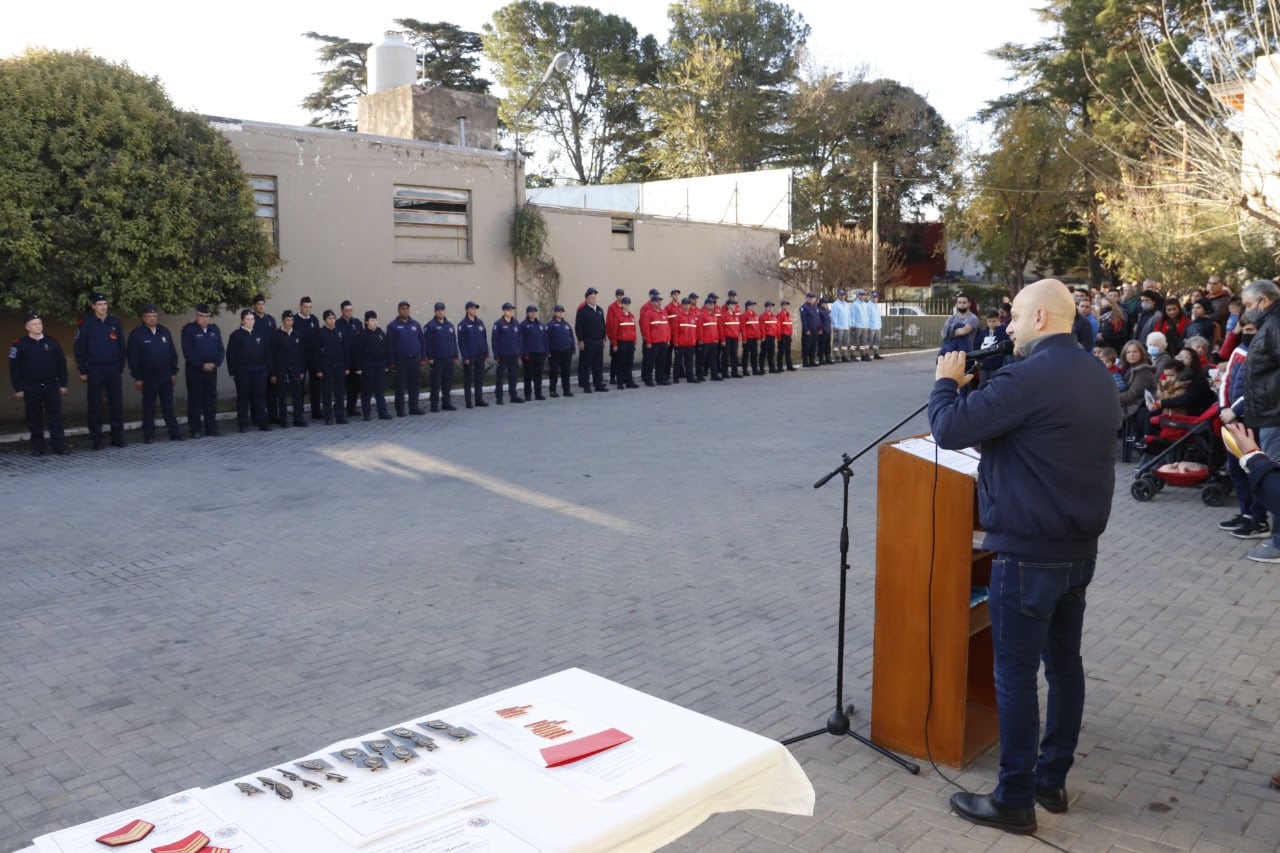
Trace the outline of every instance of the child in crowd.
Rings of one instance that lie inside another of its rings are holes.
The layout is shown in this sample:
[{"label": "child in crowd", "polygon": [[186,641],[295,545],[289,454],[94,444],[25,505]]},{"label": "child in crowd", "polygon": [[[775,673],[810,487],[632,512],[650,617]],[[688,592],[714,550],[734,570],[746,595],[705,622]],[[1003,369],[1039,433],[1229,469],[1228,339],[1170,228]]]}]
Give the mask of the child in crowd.
[{"label": "child in crowd", "polygon": [[1230,300],[1228,306],[1229,311],[1224,330],[1224,335],[1236,330],[1243,312],[1243,304],[1240,296],[1233,296]]},{"label": "child in crowd", "polygon": [[[994,308],[988,310],[985,315],[986,332],[979,348],[987,349],[1009,339],[1007,332],[1007,321],[1003,318],[1000,310]],[[980,366],[980,387],[984,387],[989,383],[990,379],[1000,368],[1006,359],[1004,355],[990,356],[983,360]]]},{"label": "child in crowd", "polygon": [[1118,355],[1115,349],[1108,347],[1098,347],[1095,354],[1111,375],[1119,391],[1127,390],[1127,382],[1122,369],[1118,363]]}]

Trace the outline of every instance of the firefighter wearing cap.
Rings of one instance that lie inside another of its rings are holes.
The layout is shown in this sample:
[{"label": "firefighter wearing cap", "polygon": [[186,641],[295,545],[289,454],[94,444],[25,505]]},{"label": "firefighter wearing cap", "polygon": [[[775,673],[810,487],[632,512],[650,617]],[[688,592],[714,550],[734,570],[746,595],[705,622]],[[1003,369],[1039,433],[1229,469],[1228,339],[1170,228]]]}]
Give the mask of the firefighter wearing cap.
[{"label": "firefighter wearing cap", "polygon": [[739,341],[742,337],[742,314],[736,299],[730,296],[723,310],[719,312],[720,330],[722,344],[720,350],[719,367],[721,375],[730,378],[739,378],[746,373],[739,373]]},{"label": "firefighter wearing cap", "polygon": [[709,378],[713,381],[722,381],[723,377],[720,375],[718,357],[721,340],[719,320],[716,309],[718,298],[713,292],[705,298],[703,307],[699,312],[698,357],[697,374],[700,381]]},{"label": "firefighter wearing cap", "polygon": [[570,387],[570,369],[575,346],[575,338],[573,328],[564,317],[565,310],[563,305],[556,304],[553,310],[553,319],[546,326],[547,342],[550,362],[549,377],[550,396],[554,398],[559,396],[557,389],[557,380],[559,380],[564,397],[573,397]]},{"label": "firefighter wearing cap", "polygon": [[488,407],[483,398],[483,380],[486,362],[490,354],[485,323],[477,315],[479,305],[473,301],[468,301],[465,306],[465,316],[457,325],[458,348],[462,363],[465,407]]},{"label": "firefighter wearing cap", "polygon": [[615,301],[609,305],[606,314],[606,335],[609,341],[610,364],[609,369],[609,384],[614,385],[618,384],[617,355],[617,349],[618,335],[617,330],[622,311],[622,302],[625,292],[621,287],[615,290]]},{"label": "firefighter wearing cap", "polygon": [[693,305],[692,299],[685,297],[681,302],[681,311],[676,315],[677,323],[675,330],[674,342],[676,349],[676,365],[673,383],[678,384],[681,378],[690,383],[700,382],[697,376],[696,358],[699,326],[699,316]]},{"label": "firefighter wearing cap", "polygon": [[603,349],[606,336],[606,323],[604,313],[596,303],[598,291],[593,287],[587,289],[584,301],[578,308],[575,320],[574,329],[578,343],[579,357],[578,378],[580,386],[585,393],[609,391],[603,380]]},{"label": "firefighter wearing cap", "polygon": [[369,310],[364,313],[365,322],[364,328],[353,349],[352,363],[361,380],[361,405],[363,420],[371,420],[371,403],[376,403],[378,418],[385,421],[392,418],[387,409],[385,397],[385,373],[391,366],[391,351],[386,332],[379,327],[377,311]]},{"label": "firefighter wearing cap", "polygon": [[[348,300],[344,300],[340,305],[340,315],[336,320],[336,328],[343,333],[343,338],[347,346],[349,355],[353,352],[357,340],[363,331],[363,324],[354,314],[353,304]],[[346,400],[346,413],[349,418],[355,416],[360,395],[360,377],[354,369],[349,369],[345,382]]]},{"label": "firefighter wearing cap", "polygon": [[292,311],[282,311],[280,327],[270,336],[271,360],[272,367],[268,384],[274,391],[277,406],[273,420],[284,428],[289,426],[289,404],[291,400],[293,425],[305,428],[308,424],[303,398],[303,390],[308,374],[307,368],[308,344],[296,327],[296,318]]},{"label": "firefighter wearing cap", "polygon": [[118,319],[108,315],[108,299],[103,293],[94,293],[92,299],[93,311],[81,321],[75,337],[73,349],[81,383],[87,383],[88,426],[93,449],[102,448],[102,396],[107,398],[111,444],[123,448],[123,423],[122,374],[126,361],[126,340],[123,328]]},{"label": "firefighter wearing cap", "polygon": [[651,290],[650,299],[641,309],[639,315],[640,333],[643,339],[642,362],[642,382],[649,387],[669,384],[669,370],[664,370],[663,365],[667,364],[671,332],[667,317],[662,307],[661,296],[656,290]]},{"label": "firefighter wearing cap", "polygon": [[217,325],[210,322],[210,311],[208,305],[200,304],[195,307],[195,319],[182,328],[182,349],[184,361],[188,404],[188,429],[191,437],[196,438],[203,434],[214,436],[220,435],[216,425],[217,406],[217,373],[224,360],[225,352],[221,333]]},{"label": "firefighter wearing cap", "polygon": [[547,356],[548,345],[546,327],[539,319],[537,305],[527,305],[526,310],[526,319],[520,323],[519,330],[522,352],[525,399],[545,400],[542,390],[542,379]]},{"label": "firefighter wearing cap", "polygon": [[773,301],[765,301],[764,310],[759,319],[759,324],[761,335],[760,349],[762,365],[762,372],[775,373],[780,372],[777,357],[777,344],[779,332],[779,323],[777,315],[773,311],[774,305]]},{"label": "firefighter wearing cap", "polygon": [[420,402],[421,366],[425,359],[425,344],[422,327],[410,314],[410,303],[401,300],[398,305],[398,316],[387,325],[386,332],[391,350],[392,362],[395,372],[394,399],[396,416],[402,417],[406,416],[405,398],[408,397],[408,412],[413,415],[424,415]]},{"label": "firefighter wearing cap", "polygon": [[142,431],[145,443],[154,442],[156,402],[158,398],[169,438],[176,441],[182,439],[174,408],[173,393],[179,366],[177,346],[169,330],[159,324],[155,305],[146,305],[141,312],[142,324],[131,331],[127,344],[127,361],[132,378],[142,397]]},{"label": "firefighter wearing cap", "polygon": [[780,372],[784,364],[787,371],[795,372],[792,356],[793,320],[789,311],[790,301],[783,299],[780,303],[780,309],[778,313],[779,332],[778,345],[778,360]]},{"label": "firefighter wearing cap", "polygon": [[345,331],[338,327],[336,314],[331,309],[323,312],[323,324],[313,339],[309,354],[309,366],[313,375],[320,380],[322,399],[322,413],[325,424],[348,423],[345,402],[346,379],[350,371],[350,342]]},{"label": "firefighter wearing cap", "polygon": [[[321,325],[319,318],[312,313],[312,300],[309,296],[305,296],[300,300],[298,310],[295,315],[294,330],[301,337],[304,349],[309,351],[315,336],[318,332]],[[316,376],[312,375],[304,378],[308,386],[311,415],[312,419],[319,420],[323,417],[320,381]],[[281,399],[281,413],[283,416],[283,399]]]},{"label": "firefighter wearing cap", "polygon": [[246,432],[251,421],[263,431],[271,431],[266,405],[266,390],[271,369],[270,336],[255,328],[255,316],[251,309],[245,308],[240,313],[241,326],[230,334],[226,349],[227,366],[236,388],[237,423],[240,433]]},{"label": "firefighter wearing cap", "polygon": [[637,324],[636,317],[631,310],[631,298],[623,296],[616,331],[616,357],[617,365],[615,385],[619,389],[635,389],[639,387],[634,381],[633,369],[637,334]]},{"label": "firefighter wearing cap", "polygon": [[453,324],[447,319],[445,302],[435,302],[434,307],[434,318],[424,326],[425,351],[430,371],[430,412],[455,411],[456,407],[450,402],[454,377],[454,366],[459,356],[457,333]]},{"label": "firefighter wearing cap", "polygon": [[[254,328],[270,342],[278,328],[275,318],[266,311],[266,299],[264,294],[258,293],[253,296],[251,306],[254,316]],[[277,387],[269,383],[266,392],[266,404],[269,420],[276,423],[280,423],[283,417],[281,413],[284,407],[284,401]]]},{"label": "firefighter wearing cap", "polygon": [[850,360],[852,340],[852,324],[853,304],[847,300],[847,291],[843,289],[838,289],[835,302],[831,304],[829,313],[832,330],[830,345],[832,350],[833,361],[846,362]]},{"label": "firefighter wearing cap", "polygon": [[503,388],[504,376],[509,394],[512,403],[523,403],[524,399],[517,394],[517,373],[522,353],[518,323],[514,319],[515,306],[508,302],[502,305],[502,316],[492,324],[492,352],[496,363],[495,378],[495,398],[498,405],[504,405]]},{"label": "firefighter wearing cap", "polygon": [[879,350],[881,342],[883,319],[877,293],[873,291],[869,294],[867,316],[868,321],[867,346],[873,360],[882,360]]},{"label": "firefighter wearing cap", "polygon": [[61,397],[67,393],[68,377],[67,360],[60,345],[51,337],[44,335],[42,318],[36,311],[25,315],[26,335],[14,341],[9,352],[11,383],[15,396],[23,401],[26,424],[29,430],[32,453],[40,457],[45,451],[44,435],[46,427],[53,450],[60,455],[67,452],[61,415]]},{"label": "firefighter wearing cap", "polygon": [[743,346],[742,375],[763,375],[764,371],[761,367],[760,356],[760,342],[762,333],[759,316],[753,309],[756,304],[755,300],[747,300],[741,319]]},{"label": "firefighter wearing cap", "polygon": [[660,369],[665,378],[678,380],[683,377],[683,366],[677,357],[677,348],[675,343],[680,322],[679,318],[682,312],[681,297],[681,290],[675,289],[670,292],[670,301],[664,306],[663,311],[668,323],[670,335],[670,342],[667,352],[667,363]]},{"label": "firefighter wearing cap", "polygon": [[805,301],[799,310],[802,330],[802,367],[808,367],[817,366],[818,341],[821,331],[821,319],[816,302],[816,293],[810,292],[805,295]]}]

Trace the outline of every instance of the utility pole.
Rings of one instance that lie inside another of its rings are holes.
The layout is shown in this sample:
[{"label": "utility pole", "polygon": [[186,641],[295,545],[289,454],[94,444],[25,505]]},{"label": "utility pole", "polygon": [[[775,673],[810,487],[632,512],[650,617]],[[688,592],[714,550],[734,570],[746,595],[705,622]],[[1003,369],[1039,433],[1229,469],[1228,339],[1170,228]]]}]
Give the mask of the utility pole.
[{"label": "utility pole", "polygon": [[872,212],[872,225],[871,234],[872,238],[871,255],[871,289],[874,293],[877,289],[878,270],[878,161],[873,161]]}]

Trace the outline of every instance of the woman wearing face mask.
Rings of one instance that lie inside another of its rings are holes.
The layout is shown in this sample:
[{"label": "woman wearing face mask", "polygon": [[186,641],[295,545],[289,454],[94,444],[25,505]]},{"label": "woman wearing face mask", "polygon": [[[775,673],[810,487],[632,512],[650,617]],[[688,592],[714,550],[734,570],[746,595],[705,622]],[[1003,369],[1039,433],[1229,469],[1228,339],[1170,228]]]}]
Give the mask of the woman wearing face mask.
[{"label": "woman wearing face mask", "polygon": [[1172,360],[1172,357],[1168,351],[1168,340],[1162,332],[1151,332],[1146,338],[1146,350],[1153,366],[1154,374],[1158,377]]}]

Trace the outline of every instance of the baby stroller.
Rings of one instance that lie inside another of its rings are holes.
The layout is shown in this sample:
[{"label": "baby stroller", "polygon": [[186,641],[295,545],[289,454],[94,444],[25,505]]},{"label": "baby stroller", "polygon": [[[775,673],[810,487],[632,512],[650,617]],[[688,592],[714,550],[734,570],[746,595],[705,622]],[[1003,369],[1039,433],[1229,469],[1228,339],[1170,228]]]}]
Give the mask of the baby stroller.
[{"label": "baby stroller", "polygon": [[[1148,451],[1154,446],[1167,445],[1135,468],[1135,478],[1130,491],[1134,499],[1141,502],[1149,501],[1167,485],[1186,488],[1200,488],[1202,502],[1210,506],[1220,506],[1232,491],[1231,479],[1224,473],[1225,453],[1220,437],[1221,423],[1218,417],[1219,406],[1215,403],[1198,416],[1164,415],[1159,418],[1160,432],[1148,440]],[[1160,471],[1161,467],[1177,462],[1197,463],[1200,467],[1191,471]]]}]

